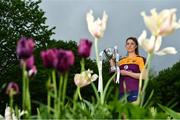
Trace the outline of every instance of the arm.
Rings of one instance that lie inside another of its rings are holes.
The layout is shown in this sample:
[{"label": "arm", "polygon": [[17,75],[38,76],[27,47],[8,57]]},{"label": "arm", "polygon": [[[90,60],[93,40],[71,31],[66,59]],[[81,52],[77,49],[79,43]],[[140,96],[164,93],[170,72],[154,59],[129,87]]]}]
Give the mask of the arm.
[{"label": "arm", "polygon": [[122,70],[120,71],[121,75],[125,76],[129,76],[139,80],[140,74],[141,73],[135,73],[130,71]]}]

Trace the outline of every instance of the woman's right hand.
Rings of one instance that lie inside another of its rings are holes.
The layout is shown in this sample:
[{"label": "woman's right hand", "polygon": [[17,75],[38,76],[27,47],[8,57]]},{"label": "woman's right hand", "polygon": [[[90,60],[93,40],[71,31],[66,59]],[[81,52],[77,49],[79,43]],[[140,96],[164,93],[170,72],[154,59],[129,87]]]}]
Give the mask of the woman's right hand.
[{"label": "woman's right hand", "polygon": [[114,59],[111,59],[109,60],[110,64],[111,67],[115,66],[115,62]]}]

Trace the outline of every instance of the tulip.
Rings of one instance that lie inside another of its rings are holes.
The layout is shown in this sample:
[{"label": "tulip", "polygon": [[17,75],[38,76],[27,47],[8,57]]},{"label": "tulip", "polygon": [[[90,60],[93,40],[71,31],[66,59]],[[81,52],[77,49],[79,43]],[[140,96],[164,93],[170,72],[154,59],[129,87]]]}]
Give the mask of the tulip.
[{"label": "tulip", "polygon": [[72,66],[74,63],[74,55],[72,51],[64,50],[60,49],[59,51],[58,49],[57,56],[57,61],[54,62],[54,65],[57,70],[61,72],[65,72],[65,71],[69,70],[70,66]]},{"label": "tulip", "polygon": [[151,32],[154,36],[166,36],[170,34],[175,30],[179,28],[180,28],[180,19],[177,23],[176,20],[176,9],[167,9],[163,10],[158,14],[156,11],[156,9],[152,9],[151,12],[152,15],[150,16],[146,16],[145,12],[144,11],[140,14],[144,17],[144,21],[147,27]]},{"label": "tulip", "polygon": [[18,41],[16,50],[18,58],[21,59],[25,59],[29,58],[32,54],[34,47],[34,43],[33,39],[29,38],[31,39],[25,39],[27,38],[23,37]]},{"label": "tulip", "polygon": [[57,49],[48,49],[50,50],[42,51],[41,53],[41,57],[43,61],[43,65],[47,68],[53,68],[54,66],[54,64],[57,60]]},{"label": "tulip", "polygon": [[99,18],[95,21],[94,20],[93,12],[91,9],[89,13],[87,13],[86,18],[88,26],[88,29],[92,36],[98,39],[103,37],[105,29],[106,29],[106,26],[108,17],[106,13],[104,11],[103,16],[101,21]]},{"label": "tulip", "polygon": [[6,91],[6,95],[7,94],[11,96],[15,95],[19,93],[19,89],[18,85],[14,82],[10,82],[7,87]]},{"label": "tulip", "polygon": [[154,54],[162,56],[163,55],[172,54],[176,54],[177,52],[175,48],[173,47],[167,47],[161,50],[159,50],[162,42],[162,38],[161,36],[155,37],[156,36],[151,36],[151,38],[149,39],[146,38],[147,34],[146,31],[143,31],[143,32],[138,39],[139,45],[142,46],[145,51],[149,53],[154,53]]},{"label": "tulip", "polygon": [[86,58],[90,56],[91,46],[92,46],[92,42],[87,39],[82,39],[81,38],[80,43],[78,47],[78,51],[79,55],[85,58]]},{"label": "tulip", "polygon": [[91,82],[95,81],[98,77],[99,76],[95,74],[91,75],[93,72],[92,71],[88,69],[87,71],[84,71],[79,74],[76,74],[74,78],[74,83],[77,85],[75,86],[82,87],[89,85]]}]

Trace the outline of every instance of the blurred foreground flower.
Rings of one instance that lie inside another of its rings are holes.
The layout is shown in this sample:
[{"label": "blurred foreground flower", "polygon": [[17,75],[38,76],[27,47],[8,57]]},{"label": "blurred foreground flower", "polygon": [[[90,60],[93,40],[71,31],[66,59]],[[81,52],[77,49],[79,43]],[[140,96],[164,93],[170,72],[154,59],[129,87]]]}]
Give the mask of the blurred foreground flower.
[{"label": "blurred foreground flower", "polygon": [[87,39],[82,39],[81,38],[80,43],[78,47],[78,54],[82,57],[86,58],[90,56],[91,49],[92,43],[92,42]]},{"label": "blurred foreground flower", "polygon": [[180,19],[177,23],[176,20],[176,9],[167,9],[163,10],[158,14],[156,11],[156,9],[152,9],[151,12],[152,15],[150,16],[146,16],[145,12],[144,11],[140,14],[144,17],[144,21],[147,27],[151,32],[154,36],[164,36],[168,35],[174,31],[175,30],[179,28],[180,28]]},{"label": "blurred foreground flower", "polygon": [[81,87],[87,86],[88,85],[92,82],[96,80],[98,78],[98,74],[97,76],[96,74],[90,75],[94,72],[88,69],[87,71],[83,71],[82,73],[78,74],[76,74],[74,78],[74,83],[75,81],[76,86]]},{"label": "blurred foreground flower", "polygon": [[34,47],[34,43],[33,39],[30,38],[28,39],[24,37],[21,37],[17,44],[17,48],[16,49],[17,55],[19,59],[25,59],[29,58],[32,54]]},{"label": "blurred foreground flower", "polygon": [[4,120],[20,120],[21,116],[24,116],[22,115],[27,114],[27,111],[20,111],[19,109],[17,114],[15,114],[14,110],[11,110],[12,108],[11,109],[8,105],[5,110],[5,114],[4,117],[5,115]]},{"label": "blurred foreground flower", "polygon": [[71,67],[74,63],[74,58],[75,60],[73,52],[70,50],[66,50],[60,49],[59,51],[58,49],[57,56],[57,61],[55,61],[54,65],[58,71],[62,72],[62,73],[67,71],[68,69],[69,71],[70,65]]},{"label": "blurred foreground flower", "polygon": [[19,89],[18,85],[14,82],[10,82],[7,87],[6,91],[6,95],[7,94],[11,96],[13,96],[19,93]]},{"label": "blurred foreground flower", "polygon": [[36,66],[34,64],[34,57],[32,54],[32,56],[24,60],[22,58],[21,62],[21,66],[23,66],[24,63],[25,65],[25,67],[28,72],[28,76],[32,76],[36,74],[37,72]]},{"label": "blurred foreground flower", "polygon": [[146,31],[143,31],[143,32],[138,39],[139,45],[143,47],[143,48],[146,52],[151,53],[158,55],[162,56],[160,55],[172,54],[176,54],[177,52],[175,48],[173,47],[167,47],[161,50],[159,50],[162,42],[162,37],[160,36],[154,37],[156,36],[151,36],[151,38],[149,39],[146,38],[147,34]]},{"label": "blurred foreground flower", "polygon": [[57,51],[59,50],[55,49],[49,49],[45,51],[43,51],[41,52],[41,56],[43,63],[43,65],[47,68],[54,68],[54,63],[58,62],[57,61]]},{"label": "blurred foreground flower", "polygon": [[94,20],[93,11],[91,10],[87,13],[86,18],[88,26],[88,29],[92,36],[98,39],[103,37],[105,29],[106,29],[106,26],[108,17],[105,11],[103,14],[102,20],[101,21],[99,17],[95,22]]}]

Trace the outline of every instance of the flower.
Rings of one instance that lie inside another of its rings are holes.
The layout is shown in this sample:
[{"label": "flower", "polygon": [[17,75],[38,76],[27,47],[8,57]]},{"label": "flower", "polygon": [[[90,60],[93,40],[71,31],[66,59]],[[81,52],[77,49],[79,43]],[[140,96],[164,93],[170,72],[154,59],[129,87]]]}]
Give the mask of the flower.
[{"label": "flower", "polygon": [[10,82],[7,87],[6,91],[6,95],[7,94],[11,96],[15,95],[19,93],[19,89],[18,85],[14,82]]},{"label": "flower", "polygon": [[145,30],[144,30],[138,39],[138,41],[139,45],[143,47],[144,50],[149,53],[154,53],[154,54],[162,56],[162,55],[171,54],[176,54],[177,52],[175,48],[173,47],[167,47],[161,50],[159,50],[162,42],[162,37],[160,36],[159,35],[156,39],[156,37],[152,35],[150,39],[148,39],[146,38],[147,34]]},{"label": "flower", "polygon": [[81,38],[80,43],[78,47],[78,51],[79,55],[85,58],[90,56],[91,46],[92,46],[92,42],[87,39],[82,39]]},{"label": "flower", "polygon": [[35,43],[34,45],[34,42],[32,38],[27,39],[24,37],[20,37],[22,38],[18,41],[16,50],[18,58],[21,59],[25,59],[29,58],[32,54],[34,47]]},{"label": "flower", "polygon": [[74,78],[74,84],[75,82],[76,86],[83,87],[90,84],[90,83],[94,81],[98,78],[98,74],[97,76],[96,74],[90,75],[94,72],[88,69],[87,71],[84,71],[79,74],[76,74]]},{"label": "flower", "polygon": [[57,70],[61,72],[63,72],[67,71],[70,67],[71,66],[74,64],[74,55],[72,51],[68,50],[65,50],[61,49],[57,51],[57,61],[54,62],[54,65]]},{"label": "flower", "polygon": [[6,106],[4,118],[4,120],[19,120],[21,117],[22,116],[25,114],[28,114],[28,112],[23,110],[22,111],[18,109],[17,113],[18,112],[17,114],[19,115],[16,115],[14,109],[9,107],[10,106]]},{"label": "flower", "polygon": [[166,36],[173,32],[176,29],[180,28],[180,19],[179,22],[176,22],[176,9],[167,9],[163,10],[158,14],[156,11],[156,9],[152,9],[151,12],[152,15],[150,16],[146,16],[145,11],[141,12],[141,14],[144,18],[144,21],[149,30],[151,31],[154,36]]},{"label": "flower", "polygon": [[94,16],[92,15],[93,13],[93,11],[91,10],[87,13],[86,18],[88,26],[88,29],[92,36],[99,39],[99,38],[103,37],[105,29],[106,29],[106,26],[108,18],[108,17],[107,15],[104,11],[103,16],[101,21],[99,18],[95,21],[94,20]]},{"label": "flower", "polygon": [[37,69],[35,65],[28,71],[28,76],[33,76],[37,73]]},{"label": "flower", "polygon": [[33,55],[27,59],[24,60],[23,58],[21,61],[21,65],[25,64],[26,69],[28,72],[28,76],[31,76],[36,74],[37,72],[36,66],[34,64],[34,56]]},{"label": "flower", "polygon": [[50,50],[42,51],[41,53],[41,57],[43,61],[43,65],[47,68],[53,68],[54,66],[54,64],[57,60],[57,49],[48,49]]}]

